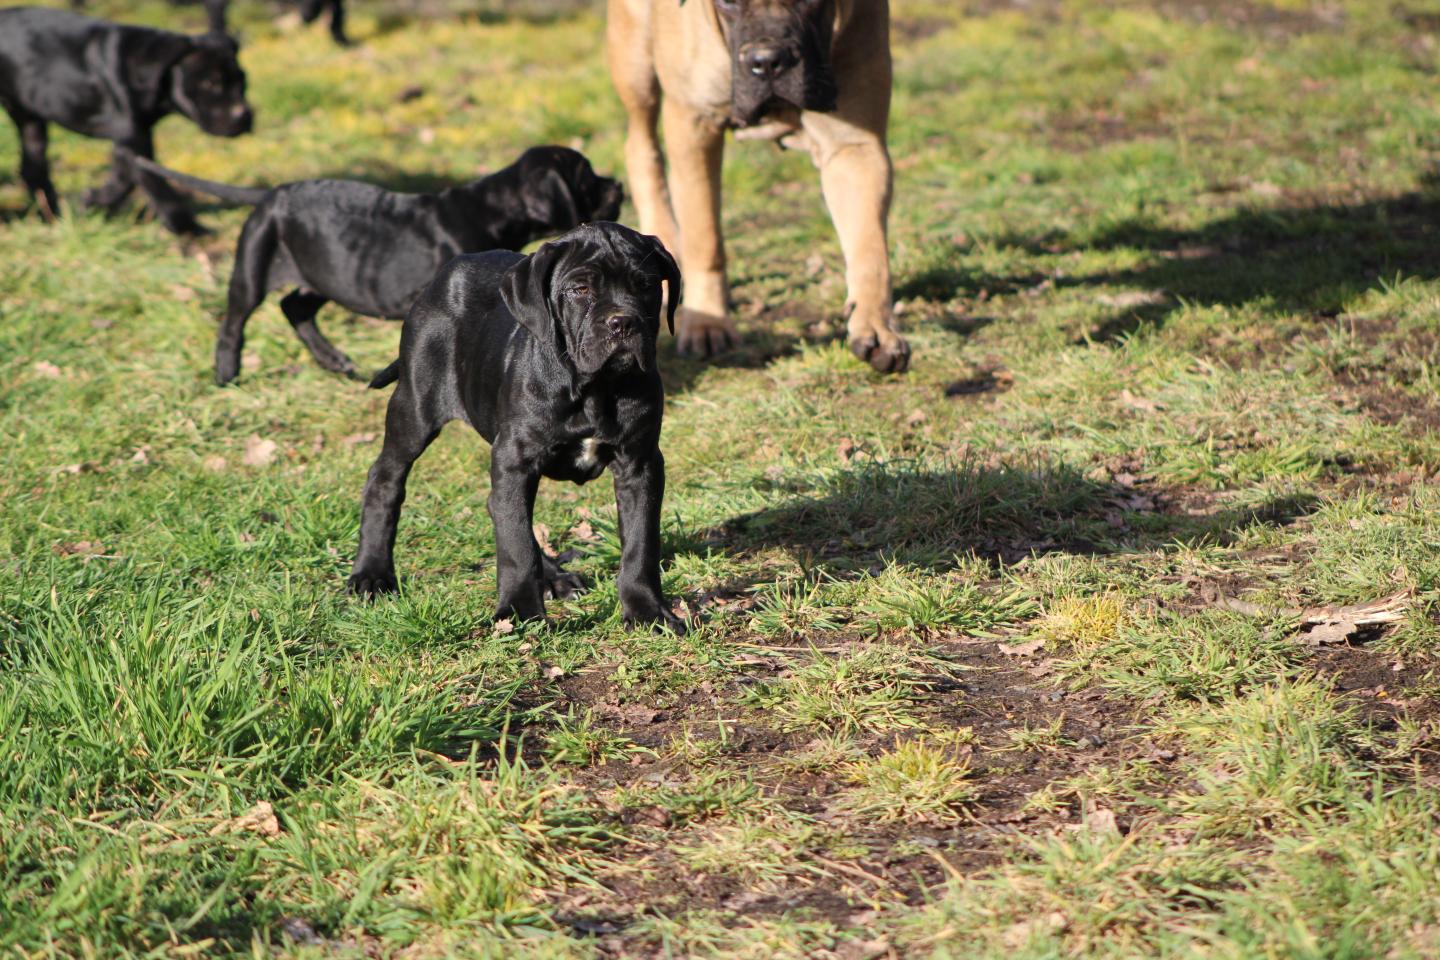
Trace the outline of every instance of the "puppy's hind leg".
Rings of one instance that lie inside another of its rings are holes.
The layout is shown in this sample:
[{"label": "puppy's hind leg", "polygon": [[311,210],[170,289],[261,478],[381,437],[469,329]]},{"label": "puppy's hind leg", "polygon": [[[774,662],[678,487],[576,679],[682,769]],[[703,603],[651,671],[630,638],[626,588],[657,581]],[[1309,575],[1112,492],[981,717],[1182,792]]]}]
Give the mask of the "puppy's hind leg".
[{"label": "puppy's hind leg", "polygon": [[327,298],[316,294],[297,290],[292,292],[282,299],[280,306],[295,332],[321,367],[329,371],[343,374],[353,379],[359,376],[355,366],[351,359],[332,345],[318,328],[315,318],[320,308],[327,302]]},{"label": "puppy's hind leg", "polygon": [[408,383],[402,381],[392,397],[387,410],[384,444],[381,453],[370,470],[363,494],[360,542],[347,585],[347,592],[367,597],[399,590],[394,567],[393,551],[399,515],[405,498],[407,478],[413,464],[440,432],[441,424],[433,423],[424,413]]},{"label": "puppy's hind leg", "polygon": [[53,222],[60,213],[58,198],[51,180],[47,154],[48,140],[48,130],[45,122],[37,118],[12,113],[21,141],[22,155],[20,173],[22,181],[36,202],[42,218],[47,222]]}]

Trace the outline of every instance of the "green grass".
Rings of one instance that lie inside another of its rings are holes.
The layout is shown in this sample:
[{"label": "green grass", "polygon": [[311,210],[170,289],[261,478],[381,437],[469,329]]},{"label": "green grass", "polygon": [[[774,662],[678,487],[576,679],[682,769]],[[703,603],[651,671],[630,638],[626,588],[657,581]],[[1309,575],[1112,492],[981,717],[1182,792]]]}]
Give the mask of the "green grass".
[{"label": "green grass", "polygon": [[[661,355],[667,387],[664,587],[699,619],[687,636],[626,634],[617,607],[618,533],[610,485],[543,488],[536,515],[595,588],[550,608],[551,627],[496,633],[486,445],[458,427],[442,436],[414,470],[397,548],[402,595],[368,606],[343,596],[365,472],[376,454],[386,398],[314,367],[272,300],[255,315],[239,385],[214,389],[208,366],[242,210],[203,209],[216,237],[182,244],[132,210],[44,225],[26,211],[13,129],[0,128],[0,954],[30,957],[289,956],[811,956],[1428,958],[1440,951],[1440,493],[1439,105],[1435,3],[952,3],[894,0],[895,294],[916,361],[907,377],[875,376],[839,344],[843,264],[807,158],[748,143],[728,151],[724,215],[742,349],[713,365]],[[605,73],[598,3],[356,4],[351,51],[261,4],[236,8],[258,120],[254,136],[222,142],[172,118],[156,134],[161,161],[198,175],[247,184],[344,175],[416,190],[475,176],[544,141],[580,146],[602,171],[621,171],[623,118]],[[1408,590],[1405,622],[1312,647],[1295,611],[1364,602]],[[320,323],[365,368],[394,358],[400,327],[329,308]],[[63,198],[103,176],[105,145],[53,130],[51,154]],[[92,1],[95,13],[198,29],[199,8]]]}]

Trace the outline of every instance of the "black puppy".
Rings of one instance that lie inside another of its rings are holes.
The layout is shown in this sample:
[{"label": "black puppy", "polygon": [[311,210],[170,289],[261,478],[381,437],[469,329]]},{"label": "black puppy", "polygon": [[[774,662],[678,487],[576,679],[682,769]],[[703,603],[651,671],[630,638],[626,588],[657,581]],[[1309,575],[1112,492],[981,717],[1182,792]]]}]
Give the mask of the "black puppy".
[{"label": "black puppy", "polygon": [[114,210],[139,183],[164,226],[180,234],[201,231],[183,199],[159,177],[135,169],[133,157],[153,158],[152,129],[167,113],[180,112],[211,134],[232,138],[251,130],[252,112],[245,99],[245,76],[238,63],[236,43],[223,35],[190,36],[135,26],[110,23],[52,9],[19,7],[0,10],[0,102],[18,127],[22,150],[21,177],[47,221],[60,211],[47,160],[48,124],[52,122],[84,135],[111,140],[115,145],[111,175],[104,185],[87,193],[82,203]]},{"label": "black puppy", "polygon": [[365,596],[397,590],[392,547],[411,466],[450,420],[465,420],[492,444],[489,510],[495,529],[499,618],[543,619],[545,596],[567,597],[577,591],[580,582],[543,553],[533,533],[533,505],[541,476],[585,484],[612,468],[623,548],[618,590],[625,624],[660,624],[683,630],[661,594],[659,529],[665,470],[659,444],[664,394],[655,359],[663,281],[669,285],[669,328],[681,293],[678,266],[658,240],[613,223],[592,223],[576,229],[527,257],[504,250],[458,257],[448,262],[418,297],[403,327],[399,359],[374,378],[372,388],[399,382],[388,407],[383,450],[368,475],[363,497],[361,539],[347,589]]},{"label": "black puppy", "polygon": [[240,236],[229,288],[227,311],[217,339],[215,377],[222,386],[238,374],[246,321],[270,291],[283,287],[298,287],[281,301],[281,309],[317,362],[327,370],[353,375],[354,363],[326,339],[316,326],[315,315],[331,299],[357,314],[402,319],[419,291],[440,266],[458,254],[493,249],[519,249],[531,241],[595,220],[608,220],[618,216],[624,188],[614,179],[597,176],[583,154],[556,146],[526,150],[515,163],[489,176],[433,194],[398,194],[367,183],[341,180],[304,180],[264,190],[233,187],[178,174],[148,162],[141,165],[180,184],[235,202],[256,205]]}]

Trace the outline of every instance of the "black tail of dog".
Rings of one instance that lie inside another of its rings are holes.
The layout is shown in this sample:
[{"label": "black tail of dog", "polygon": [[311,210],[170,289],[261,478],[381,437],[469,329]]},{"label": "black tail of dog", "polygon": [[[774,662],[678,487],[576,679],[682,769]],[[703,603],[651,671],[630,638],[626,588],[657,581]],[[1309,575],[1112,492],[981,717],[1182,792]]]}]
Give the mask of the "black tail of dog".
[{"label": "black tail of dog", "polygon": [[368,384],[368,389],[382,389],[398,381],[400,374],[400,360],[397,359],[385,368],[375,374]]},{"label": "black tail of dog", "polygon": [[142,169],[148,172],[165,178],[178,185],[214,196],[229,203],[252,206],[258,204],[269,191],[262,188],[249,188],[229,185],[199,178],[168,169],[145,157],[133,156],[132,161]]}]

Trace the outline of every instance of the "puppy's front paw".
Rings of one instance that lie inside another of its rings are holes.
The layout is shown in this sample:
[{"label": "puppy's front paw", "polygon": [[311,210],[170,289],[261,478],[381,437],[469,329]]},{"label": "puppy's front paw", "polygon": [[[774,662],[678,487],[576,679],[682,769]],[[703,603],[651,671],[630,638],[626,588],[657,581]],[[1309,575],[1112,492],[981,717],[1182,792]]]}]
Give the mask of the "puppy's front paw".
[{"label": "puppy's front paw", "polygon": [[366,599],[372,599],[385,594],[393,594],[398,592],[398,581],[393,571],[356,571],[347,580],[347,593]]},{"label": "puppy's front paw", "polygon": [[739,338],[734,324],[724,316],[682,308],[677,314],[676,349],[679,356],[691,356],[704,359],[722,354],[738,344]]},{"label": "puppy's front paw", "polygon": [[658,629],[667,629],[678,635],[684,635],[687,629],[687,623],[681,618],[675,615],[668,606],[660,605],[650,611],[628,611],[623,614],[622,621],[626,629],[648,628],[653,630]]}]

